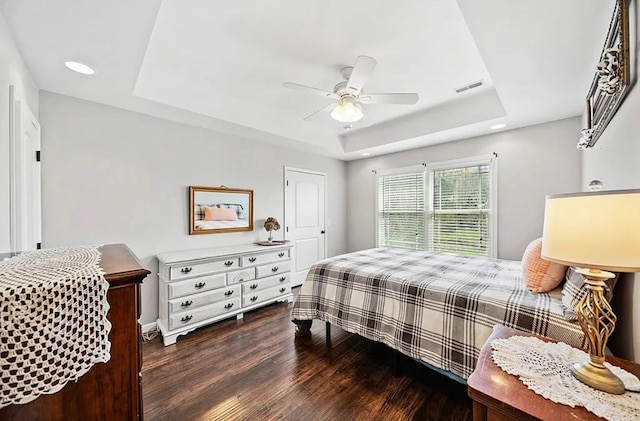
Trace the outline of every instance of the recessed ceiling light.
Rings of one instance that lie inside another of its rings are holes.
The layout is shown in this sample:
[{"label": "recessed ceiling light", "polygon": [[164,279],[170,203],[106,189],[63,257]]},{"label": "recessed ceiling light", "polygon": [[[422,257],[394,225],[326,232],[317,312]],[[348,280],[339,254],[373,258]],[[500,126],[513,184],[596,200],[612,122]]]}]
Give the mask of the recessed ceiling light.
[{"label": "recessed ceiling light", "polygon": [[371,154],[369,152],[365,152],[361,154],[364,156],[368,156]]},{"label": "recessed ceiling light", "polygon": [[498,123],[500,124],[496,124],[490,127],[491,129],[495,130],[500,129],[506,127],[506,124],[502,123]]},{"label": "recessed ceiling light", "polygon": [[95,72],[92,68],[82,63],[77,62],[73,61],[67,61],[63,64],[69,69],[79,73],[89,75],[93,75]]}]

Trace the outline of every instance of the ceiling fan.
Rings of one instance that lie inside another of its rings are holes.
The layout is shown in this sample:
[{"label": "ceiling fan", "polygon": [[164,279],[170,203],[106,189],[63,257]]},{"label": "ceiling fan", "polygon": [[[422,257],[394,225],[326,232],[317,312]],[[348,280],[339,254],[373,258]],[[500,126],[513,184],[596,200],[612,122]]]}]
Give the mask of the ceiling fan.
[{"label": "ceiling fan", "polygon": [[332,92],[291,82],[282,83],[284,87],[290,88],[326,97],[336,101],[304,118],[307,121],[313,119],[317,116],[329,112],[332,118],[342,123],[353,123],[362,119],[365,114],[361,104],[402,104],[411,105],[416,103],[419,98],[418,93],[364,93],[362,89],[368,79],[371,75],[377,63],[374,59],[368,56],[362,55],[357,57],[353,67],[345,67],[341,69],[340,73],[344,80],[335,85]]}]

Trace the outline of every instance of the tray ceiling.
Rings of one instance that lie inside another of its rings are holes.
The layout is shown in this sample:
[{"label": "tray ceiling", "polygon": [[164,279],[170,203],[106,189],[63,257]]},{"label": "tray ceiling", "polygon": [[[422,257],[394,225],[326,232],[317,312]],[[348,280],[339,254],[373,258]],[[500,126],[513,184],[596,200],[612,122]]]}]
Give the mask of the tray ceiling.
[{"label": "tray ceiling", "polygon": [[[503,122],[514,128],[580,115],[613,7],[613,1],[581,0],[518,2],[503,0],[406,0],[397,4],[381,0],[302,2],[293,0],[217,2],[205,0],[136,0],[90,1],[0,0],[0,7],[39,88],[249,138],[346,159],[360,158],[362,152],[385,153],[485,134],[494,123]],[[348,130],[328,117],[308,122],[302,118],[329,104],[331,100],[284,88],[281,83],[289,81],[329,90],[341,80],[340,68],[352,65],[357,55],[369,55],[379,62],[364,89],[369,92],[417,92],[421,97],[416,105],[364,105],[373,125],[357,123]],[[74,74],[61,65],[68,60],[82,61],[97,70],[93,77]],[[484,86],[456,94],[455,89],[482,79]]]}]

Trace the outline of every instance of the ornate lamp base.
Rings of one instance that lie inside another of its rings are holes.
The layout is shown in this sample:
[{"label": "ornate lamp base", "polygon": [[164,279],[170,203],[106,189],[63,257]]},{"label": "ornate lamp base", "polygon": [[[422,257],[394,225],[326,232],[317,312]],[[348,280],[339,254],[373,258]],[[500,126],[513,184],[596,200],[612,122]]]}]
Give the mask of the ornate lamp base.
[{"label": "ornate lamp base", "polygon": [[614,277],[613,273],[592,269],[586,269],[578,268],[578,272],[585,276],[585,284],[587,284],[587,292],[577,305],[575,310],[589,346],[590,362],[575,363],[571,368],[572,374],[582,382],[596,389],[613,394],[624,394],[624,383],[604,365],[606,344],[609,337],[615,328],[615,323],[617,319],[603,293],[606,280]]},{"label": "ornate lamp base", "polygon": [[613,394],[623,394],[625,390],[623,382],[605,366],[599,367],[590,362],[576,363],[571,367],[571,371],[574,376],[582,382],[596,389]]}]

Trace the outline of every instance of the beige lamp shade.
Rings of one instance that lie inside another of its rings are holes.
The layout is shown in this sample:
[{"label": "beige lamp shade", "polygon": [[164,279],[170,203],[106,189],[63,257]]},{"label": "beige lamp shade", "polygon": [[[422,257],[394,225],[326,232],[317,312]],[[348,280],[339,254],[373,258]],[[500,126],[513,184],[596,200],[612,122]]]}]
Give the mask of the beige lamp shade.
[{"label": "beige lamp shade", "polygon": [[633,272],[640,271],[640,190],[619,190],[559,195],[550,195],[546,198],[543,235],[542,258],[567,265],[620,272]]}]

